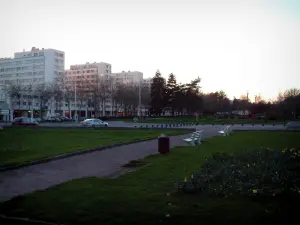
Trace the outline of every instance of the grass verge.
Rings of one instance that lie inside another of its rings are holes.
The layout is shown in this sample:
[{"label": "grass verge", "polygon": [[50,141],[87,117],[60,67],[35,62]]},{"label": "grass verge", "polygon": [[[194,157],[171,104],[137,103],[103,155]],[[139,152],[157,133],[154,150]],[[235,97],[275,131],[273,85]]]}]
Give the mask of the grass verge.
[{"label": "grass verge", "polygon": [[13,165],[40,159],[66,153],[113,144],[145,139],[150,138],[154,138],[163,133],[169,135],[178,135],[186,133],[188,131],[180,130],[100,130],[66,129],[50,129],[18,128],[11,128],[0,130],[0,165]]},{"label": "grass verge", "polygon": [[[290,221],[297,215],[288,210],[290,214],[286,215],[266,211],[264,205],[248,198],[237,197],[233,199],[204,196],[200,194],[195,195],[179,194],[174,192],[174,182],[185,177],[198,170],[205,159],[215,152],[233,152],[240,151],[246,148],[252,149],[263,147],[274,148],[282,148],[294,146],[300,146],[300,132],[283,132],[250,131],[246,132],[234,132],[228,137],[216,137],[207,139],[205,143],[197,147],[182,147],[174,148],[169,155],[154,155],[141,160],[152,164],[135,172],[128,173],[116,179],[89,178],[76,180],[62,184],[46,190],[15,198],[0,205],[0,211],[8,216],[16,216],[67,224],[175,224],[265,224],[281,224],[280,216],[288,216]],[[274,198],[272,204],[281,204],[280,200]]]}]

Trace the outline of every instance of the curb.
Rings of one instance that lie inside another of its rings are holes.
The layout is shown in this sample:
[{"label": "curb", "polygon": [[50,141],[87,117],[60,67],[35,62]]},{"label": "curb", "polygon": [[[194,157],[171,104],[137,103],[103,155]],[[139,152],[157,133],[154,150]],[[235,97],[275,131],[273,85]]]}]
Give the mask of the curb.
[{"label": "curb", "polygon": [[[98,147],[84,150],[74,151],[76,152],[67,153],[55,156],[45,158],[37,160],[19,164],[15,165],[7,166],[0,167],[0,172],[17,169],[34,165],[44,163],[61,159],[70,157],[89,153],[97,151],[99,151],[116,147],[124,146],[126,145],[138,143],[153,140],[157,140],[157,137],[151,137],[153,138],[148,138],[132,141],[127,142],[123,143],[119,143],[103,146]],[[194,129],[186,129],[186,131],[190,131],[192,132],[196,130]],[[185,134],[182,134],[178,135],[169,135],[172,136],[178,136],[183,135]]]},{"label": "curb", "polygon": [[59,224],[42,221],[29,219],[28,218],[14,217],[9,217],[4,215],[0,215],[0,218],[4,219],[2,220],[12,221],[16,221],[28,223],[32,224],[41,225],[62,225],[64,224]]}]

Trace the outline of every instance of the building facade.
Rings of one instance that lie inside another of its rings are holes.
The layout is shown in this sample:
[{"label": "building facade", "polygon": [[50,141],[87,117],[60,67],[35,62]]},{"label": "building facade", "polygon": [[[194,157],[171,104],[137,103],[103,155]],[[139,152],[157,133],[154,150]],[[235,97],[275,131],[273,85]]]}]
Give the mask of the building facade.
[{"label": "building facade", "polygon": [[65,65],[65,52],[53,49],[41,49],[33,47],[30,51],[14,52],[14,58],[0,58],[0,104],[4,105],[8,105],[11,111],[23,111],[38,110],[40,106],[38,102],[34,102],[34,96],[29,97],[30,93],[23,93],[17,100],[11,98],[8,90],[9,86],[16,85],[14,86],[27,87],[41,85],[54,82],[58,75],[64,75]]},{"label": "building facade", "polygon": [[[143,73],[138,71],[129,71],[127,72],[123,71],[119,73],[112,73],[111,70],[112,69],[111,64],[103,62],[99,63],[93,62],[95,63],[90,63],[74,65],[71,65],[69,69],[65,71],[66,82],[67,84],[67,89],[76,95],[76,101],[71,101],[70,110],[66,110],[66,116],[74,117],[74,116],[78,115],[78,117],[109,116],[116,116],[120,111],[121,106],[116,103],[113,99],[113,92],[122,85],[133,84],[138,84],[143,82]],[[102,97],[98,97],[98,101],[96,104],[93,100],[94,91],[99,91],[97,95]],[[107,93],[108,96],[104,97]],[[101,99],[106,99],[102,101]]]},{"label": "building facade", "polygon": [[113,78],[116,85],[136,84],[138,84],[143,81],[143,73],[138,71],[127,71],[129,72],[121,71],[123,72],[116,73],[112,73]]}]

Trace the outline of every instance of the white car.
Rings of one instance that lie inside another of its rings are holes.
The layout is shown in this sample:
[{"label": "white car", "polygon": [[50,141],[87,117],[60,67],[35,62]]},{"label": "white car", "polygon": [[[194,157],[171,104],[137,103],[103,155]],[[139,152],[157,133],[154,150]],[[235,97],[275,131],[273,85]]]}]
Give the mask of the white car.
[{"label": "white car", "polygon": [[103,121],[99,119],[87,119],[79,123],[83,126],[88,127],[107,127],[108,125],[108,123]]},{"label": "white car", "polygon": [[300,121],[292,121],[288,123],[286,125],[286,130],[300,130]]}]

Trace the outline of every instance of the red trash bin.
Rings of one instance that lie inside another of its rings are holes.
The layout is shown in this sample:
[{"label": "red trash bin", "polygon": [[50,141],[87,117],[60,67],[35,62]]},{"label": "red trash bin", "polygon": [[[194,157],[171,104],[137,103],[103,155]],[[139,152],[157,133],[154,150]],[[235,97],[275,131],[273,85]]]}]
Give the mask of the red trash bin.
[{"label": "red trash bin", "polygon": [[168,136],[162,135],[158,137],[158,152],[162,154],[169,153],[170,151],[170,140]]}]

